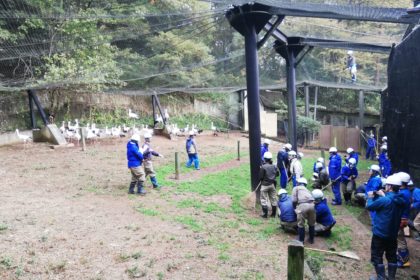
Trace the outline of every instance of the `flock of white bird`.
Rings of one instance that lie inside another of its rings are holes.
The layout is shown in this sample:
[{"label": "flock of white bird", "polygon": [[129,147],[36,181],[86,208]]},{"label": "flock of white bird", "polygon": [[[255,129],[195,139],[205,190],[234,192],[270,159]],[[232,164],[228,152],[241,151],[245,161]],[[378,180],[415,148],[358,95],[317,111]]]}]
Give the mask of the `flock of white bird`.
[{"label": "flock of white bird", "polygon": [[[130,128],[125,124],[109,128],[106,125],[105,128],[98,128],[95,123],[88,123],[83,127],[86,134],[84,135],[85,139],[95,142],[98,138],[115,137],[121,137],[130,136],[134,134],[138,134],[141,136],[148,134],[153,135],[153,128],[151,128],[147,125],[141,125],[137,127],[133,124]],[[70,121],[63,121],[59,129],[64,137],[69,142],[75,142],[78,146],[82,137],[80,131],[81,126],[78,119],[74,119],[74,123]],[[179,128],[177,124],[173,123],[166,126],[169,133],[174,136],[184,136],[192,132],[197,135],[204,131],[193,124],[191,126],[188,123],[187,126],[183,128]],[[25,144],[32,140],[31,136],[20,134],[18,129],[16,129],[17,137]],[[217,136],[220,131],[212,122],[210,128],[214,136]],[[139,119],[139,115],[135,113],[130,109],[128,111],[128,117],[132,119]],[[163,120],[160,115],[156,114],[155,120],[162,124]],[[169,115],[167,109],[165,109],[164,113],[166,120],[169,120]]]}]

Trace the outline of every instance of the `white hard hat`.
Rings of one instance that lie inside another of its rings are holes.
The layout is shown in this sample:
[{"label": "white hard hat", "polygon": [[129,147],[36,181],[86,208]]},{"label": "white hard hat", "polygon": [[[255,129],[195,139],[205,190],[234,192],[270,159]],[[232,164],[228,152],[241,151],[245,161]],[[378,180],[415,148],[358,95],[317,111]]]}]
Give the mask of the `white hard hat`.
[{"label": "white hard hat", "polygon": [[263,143],[266,144],[271,144],[271,140],[269,139],[264,139]]},{"label": "white hard hat", "polygon": [[354,149],[350,147],[348,148],[347,148],[346,152],[349,154],[355,151],[354,150]]},{"label": "white hard hat", "polygon": [[382,141],[387,141],[388,140],[387,136],[383,136],[382,139]]},{"label": "white hard hat", "polygon": [[272,159],[272,157],[273,157],[271,152],[265,152],[263,156],[264,159]]},{"label": "white hard hat", "polygon": [[292,150],[293,151],[288,152],[288,155],[292,157],[296,157],[297,156],[296,152]]},{"label": "white hard hat", "polygon": [[297,183],[300,184],[302,184],[307,185],[307,181],[306,178],[302,177],[298,179],[297,178]]},{"label": "white hard hat", "polygon": [[407,185],[410,186],[414,185],[413,181],[411,180],[410,180]]},{"label": "white hard hat", "polygon": [[356,159],[352,158],[350,158],[348,162],[349,162],[349,164],[355,165],[356,163]]},{"label": "white hard hat", "polygon": [[278,192],[278,196],[282,195],[283,194],[287,194],[287,191],[285,189],[281,188]]},{"label": "white hard hat", "polygon": [[402,184],[402,182],[400,176],[399,176],[395,174],[392,175],[386,178],[386,184],[389,185],[401,186]]},{"label": "white hard hat", "polygon": [[387,145],[383,145],[379,148],[381,148],[381,150],[387,150]]},{"label": "white hard hat", "polygon": [[298,152],[298,156],[299,158],[303,158],[304,156],[305,155],[301,152]]},{"label": "white hard hat", "polygon": [[194,131],[189,131],[189,135],[192,136],[196,135],[195,134]]},{"label": "white hard hat", "polygon": [[144,135],[144,138],[150,138],[153,136],[149,133],[147,131]]},{"label": "white hard hat", "polygon": [[322,190],[318,189],[316,189],[312,191],[312,195],[315,200],[320,200],[324,198],[324,196]]},{"label": "white hard hat", "polygon": [[371,165],[369,169],[373,171],[375,171],[380,172],[380,168],[379,165],[374,164],[372,165]]},{"label": "white hard hat", "polygon": [[400,172],[396,174],[393,174],[398,176],[399,176],[399,177],[403,183],[408,183],[411,179],[410,175],[408,173],[404,172]]},{"label": "white hard hat", "polygon": [[330,147],[329,152],[332,153],[336,153],[338,151],[336,147]]},{"label": "white hard hat", "polygon": [[317,162],[324,163],[324,158],[320,157],[317,159]]},{"label": "white hard hat", "polygon": [[284,146],[284,148],[288,149],[286,150],[291,150],[292,149],[292,145],[290,143],[286,143]]},{"label": "white hard hat", "polygon": [[347,51],[348,56],[349,55],[353,55],[353,51],[352,50],[348,50],[350,51]]},{"label": "white hard hat", "polygon": [[314,172],[313,175],[313,177],[318,178],[319,176],[320,175],[316,172]]},{"label": "white hard hat", "polygon": [[319,169],[317,168],[322,168],[323,166],[324,165],[320,162],[317,162],[315,165],[316,168]]},{"label": "white hard hat", "polygon": [[140,140],[140,135],[138,134],[133,134],[131,138],[131,140],[133,140],[139,142]]}]

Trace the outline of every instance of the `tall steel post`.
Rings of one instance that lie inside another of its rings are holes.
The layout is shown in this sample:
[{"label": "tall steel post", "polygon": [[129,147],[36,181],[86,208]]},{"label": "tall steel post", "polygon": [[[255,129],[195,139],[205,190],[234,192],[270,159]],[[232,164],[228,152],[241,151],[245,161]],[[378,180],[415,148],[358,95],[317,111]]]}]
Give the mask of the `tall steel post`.
[{"label": "tall steel post", "polygon": [[288,138],[289,141],[292,145],[294,150],[297,152],[298,149],[297,144],[297,124],[296,117],[297,119],[296,108],[296,55],[292,47],[288,47],[286,63],[287,71],[287,77],[288,99],[288,133],[289,131]]},{"label": "tall steel post", "polygon": [[27,92],[28,96],[30,115],[31,125],[32,129],[35,129],[36,127],[36,122],[34,110],[32,95],[32,93],[29,89]]},{"label": "tall steel post", "polygon": [[[259,181],[259,171],[261,163],[261,136],[260,119],[259,74],[258,62],[257,43],[257,36],[254,23],[250,21],[247,24],[245,36],[246,75],[248,106],[249,137],[250,160],[251,170],[251,185],[253,191],[257,188]],[[259,197],[259,192],[257,192],[257,202]]]}]

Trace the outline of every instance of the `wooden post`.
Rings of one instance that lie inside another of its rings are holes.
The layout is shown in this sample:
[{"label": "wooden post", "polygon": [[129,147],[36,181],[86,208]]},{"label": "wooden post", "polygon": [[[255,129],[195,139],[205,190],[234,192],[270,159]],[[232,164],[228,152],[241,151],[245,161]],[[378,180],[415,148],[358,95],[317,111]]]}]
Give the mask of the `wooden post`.
[{"label": "wooden post", "polygon": [[[318,95],[319,87],[317,86],[316,88],[315,86],[314,102],[314,115],[313,117],[316,122],[317,118],[317,109]],[[314,132],[312,139],[313,140],[315,140],[315,134]]]},{"label": "wooden post", "polygon": [[84,131],[82,127],[80,128],[78,129],[80,129],[80,133],[82,144],[82,151],[85,151],[86,149],[86,145]]},{"label": "wooden post", "polygon": [[239,162],[240,158],[240,142],[238,139],[237,144],[237,159]]},{"label": "wooden post", "polygon": [[287,268],[288,270],[287,275],[287,279],[290,280],[303,280],[304,278],[304,248],[303,243],[296,240],[294,240],[288,243],[288,259]]},{"label": "wooden post", "polygon": [[362,131],[364,127],[364,93],[361,89],[361,91],[359,91],[359,127]]},{"label": "wooden post", "polygon": [[324,160],[324,164],[326,162],[325,159],[325,153],[324,149],[321,149],[321,156]]},{"label": "wooden post", "polygon": [[175,152],[175,179],[178,180],[179,180],[179,165],[178,156],[178,152]]}]

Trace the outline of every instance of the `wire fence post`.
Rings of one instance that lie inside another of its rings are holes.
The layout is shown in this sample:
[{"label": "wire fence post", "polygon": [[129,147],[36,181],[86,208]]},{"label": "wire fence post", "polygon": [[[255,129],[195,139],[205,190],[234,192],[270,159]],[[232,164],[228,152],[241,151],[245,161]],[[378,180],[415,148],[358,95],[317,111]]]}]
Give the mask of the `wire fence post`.
[{"label": "wire fence post", "polygon": [[84,133],[84,129],[82,128],[80,128],[80,134],[82,142],[82,151],[85,151],[86,149],[85,137]]},{"label": "wire fence post", "polygon": [[304,248],[303,243],[296,240],[294,240],[288,243],[288,252],[287,275],[287,280],[303,280],[304,278]]},{"label": "wire fence post", "polygon": [[178,180],[179,180],[179,163],[178,156],[178,152],[175,152],[175,179]]},{"label": "wire fence post", "polygon": [[237,160],[240,161],[240,142],[238,139],[237,144]]}]

